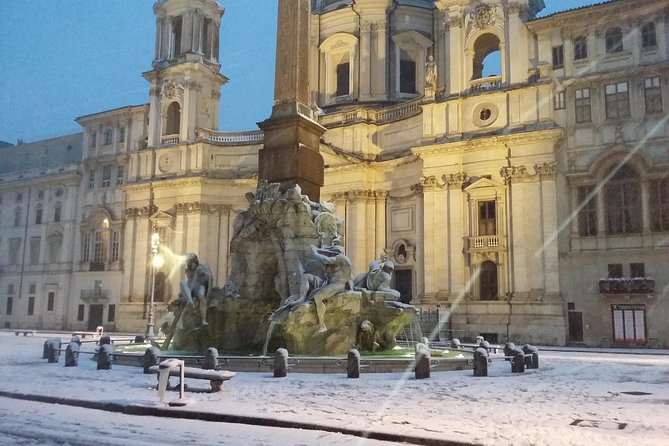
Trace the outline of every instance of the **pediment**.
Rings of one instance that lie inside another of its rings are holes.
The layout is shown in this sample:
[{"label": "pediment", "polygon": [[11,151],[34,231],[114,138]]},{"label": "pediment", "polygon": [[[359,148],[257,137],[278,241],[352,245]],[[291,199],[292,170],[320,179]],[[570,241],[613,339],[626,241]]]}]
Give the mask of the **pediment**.
[{"label": "pediment", "polygon": [[173,220],[174,216],[166,212],[158,210],[155,213],[151,215],[150,220],[152,222],[159,226],[170,226]]},{"label": "pediment", "polygon": [[469,179],[471,183],[463,189],[468,193],[472,193],[475,191],[482,189],[495,188],[495,189],[504,188],[504,184],[495,181],[487,178],[481,178],[475,179],[475,176]]}]

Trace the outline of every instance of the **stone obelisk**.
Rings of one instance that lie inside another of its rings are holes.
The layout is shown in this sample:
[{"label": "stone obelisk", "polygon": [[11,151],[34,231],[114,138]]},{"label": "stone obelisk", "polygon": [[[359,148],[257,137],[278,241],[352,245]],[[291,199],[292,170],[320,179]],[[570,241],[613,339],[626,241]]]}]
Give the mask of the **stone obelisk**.
[{"label": "stone obelisk", "polygon": [[326,129],[315,121],[313,112],[310,106],[309,71],[309,46],[310,0],[279,0],[276,53],[274,101],[271,117],[257,125],[264,131],[264,145],[259,154],[259,180],[281,183],[283,190],[297,183],[306,195],[313,201],[318,202],[324,178],[324,162],[319,150],[320,138]]}]

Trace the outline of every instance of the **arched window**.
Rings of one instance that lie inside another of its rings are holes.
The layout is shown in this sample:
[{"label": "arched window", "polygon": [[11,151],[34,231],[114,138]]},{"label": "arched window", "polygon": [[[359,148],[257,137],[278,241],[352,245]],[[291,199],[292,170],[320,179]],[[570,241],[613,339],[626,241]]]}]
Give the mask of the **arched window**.
[{"label": "arched window", "polygon": [[607,234],[620,234],[637,233],[641,232],[641,217],[642,213],[641,200],[641,189],[639,177],[635,171],[628,166],[624,165],[617,169],[604,188],[604,198]]},{"label": "arched window", "polygon": [[580,36],[574,39],[574,60],[580,60],[588,58],[587,51],[587,38],[584,36]]},{"label": "arched window", "polygon": [[93,252],[93,262],[98,263],[104,263],[107,261],[109,244],[109,220],[105,217],[98,225],[94,233]]},{"label": "arched window", "polygon": [[481,265],[481,269],[479,278],[480,288],[480,300],[498,300],[498,284],[497,265],[491,261],[484,261]]},{"label": "arched window", "polygon": [[472,72],[472,79],[479,79],[485,76],[497,75],[501,74],[501,64],[500,41],[498,37],[491,33],[487,33],[478,37],[474,44],[474,54]]},{"label": "arched window", "polygon": [[617,27],[611,29],[606,32],[605,37],[605,41],[606,53],[612,53],[619,52],[623,51],[623,33],[621,29]]},{"label": "arched window", "polygon": [[180,126],[181,110],[180,106],[178,102],[172,102],[169,106],[167,112],[167,119],[165,131],[165,135],[178,135],[180,132]]}]

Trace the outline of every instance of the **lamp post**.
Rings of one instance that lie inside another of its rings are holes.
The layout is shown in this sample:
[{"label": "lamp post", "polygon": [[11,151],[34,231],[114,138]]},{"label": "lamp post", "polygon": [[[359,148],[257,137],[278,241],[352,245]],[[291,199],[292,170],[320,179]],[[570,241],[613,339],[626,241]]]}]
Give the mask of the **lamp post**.
[{"label": "lamp post", "polygon": [[154,305],[156,268],[161,268],[163,261],[162,257],[158,253],[160,237],[156,227],[151,237],[151,249],[152,253],[151,266],[152,264],[151,273],[151,278],[152,282],[151,286],[150,301],[148,319],[145,338],[151,340],[155,338],[154,329]]}]

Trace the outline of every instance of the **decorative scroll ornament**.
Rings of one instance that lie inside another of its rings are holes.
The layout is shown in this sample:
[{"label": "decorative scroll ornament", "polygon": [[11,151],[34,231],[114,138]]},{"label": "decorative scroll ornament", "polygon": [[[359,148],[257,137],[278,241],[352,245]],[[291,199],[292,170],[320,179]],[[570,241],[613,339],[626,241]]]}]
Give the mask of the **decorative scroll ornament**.
[{"label": "decorative scroll ornament", "polygon": [[183,100],[184,91],[184,87],[181,83],[172,81],[170,80],[163,84],[162,87],[161,94],[164,99],[174,99]]}]

